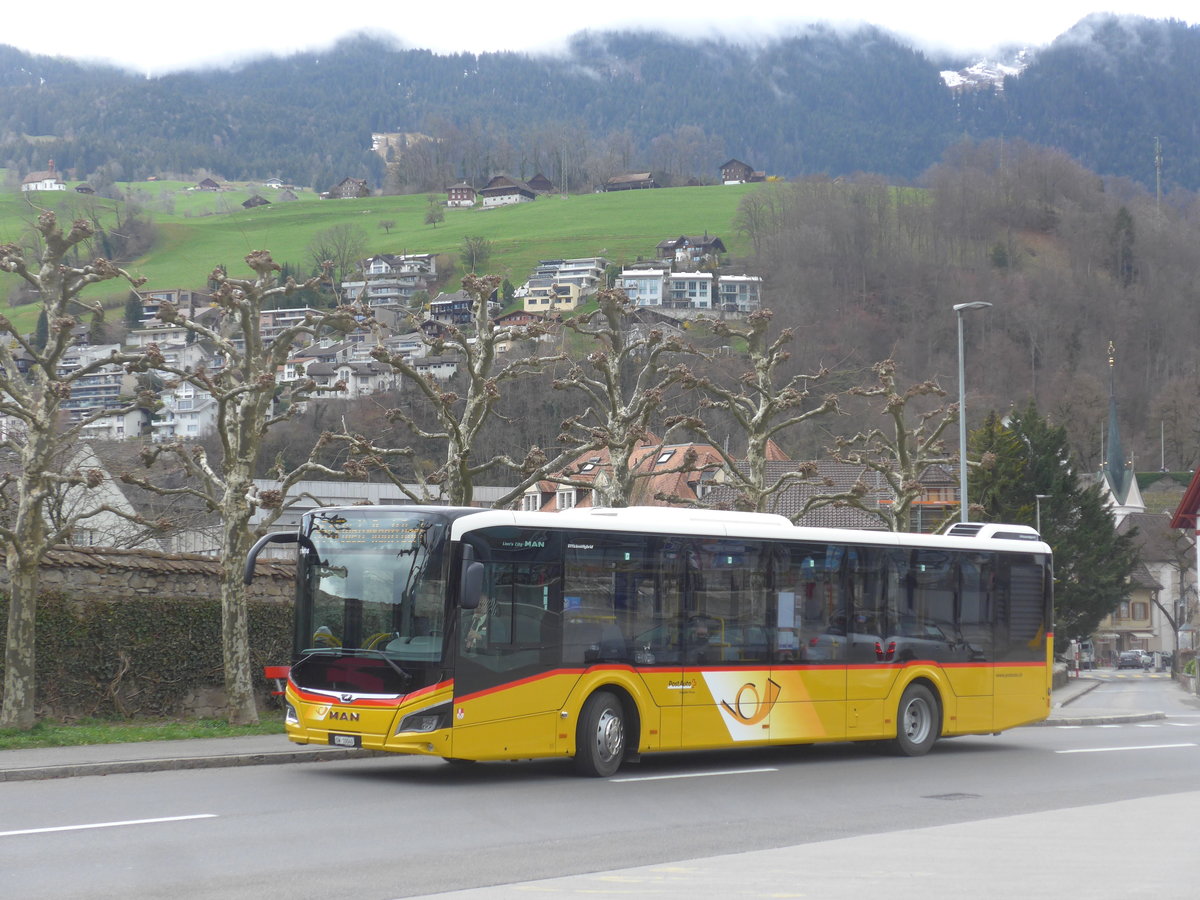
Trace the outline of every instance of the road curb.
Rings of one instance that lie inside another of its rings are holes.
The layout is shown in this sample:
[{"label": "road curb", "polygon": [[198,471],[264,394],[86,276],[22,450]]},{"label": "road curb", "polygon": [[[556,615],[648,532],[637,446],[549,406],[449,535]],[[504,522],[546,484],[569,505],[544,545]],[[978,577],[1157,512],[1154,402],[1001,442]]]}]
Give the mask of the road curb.
[{"label": "road curb", "polygon": [[1166,715],[1160,711],[1151,713],[1119,714],[1089,713],[1076,716],[1053,716],[1037,724],[1044,726],[1070,726],[1077,727],[1084,726],[1115,725],[1167,719]]},{"label": "road curb", "polygon": [[307,749],[265,753],[188,757],[168,757],[152,759],[124,760],[15,768],[0,771],[0,783],[102,775],[140,773],[173,770],[217,768],[335,761],[387,755],[379,751],[356,749]]}]

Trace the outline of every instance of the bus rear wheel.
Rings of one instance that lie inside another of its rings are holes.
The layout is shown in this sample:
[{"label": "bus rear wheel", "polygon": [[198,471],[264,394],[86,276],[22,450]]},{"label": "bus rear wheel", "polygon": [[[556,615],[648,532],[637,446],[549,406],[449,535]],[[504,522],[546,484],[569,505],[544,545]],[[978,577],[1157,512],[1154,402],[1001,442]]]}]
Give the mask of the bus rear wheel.
[{"label": "bus rear wheel", "polygon": [[598,691],[589,697],[583,708],[577,725],[575,767],[580,774],[592,777],[607,777],[615,773],[621,765],[625,749],[625,722],[624,709],[615,695],[606,691]]},{"label": "bus rear wheel", "polygon": [[896,755],[915,757],[926,754],[932,747],[940,732],[940,710],[933,692],[923,684],[911,684],[903,693],[897,710],[897,736],[889,745],[889,749]]}]

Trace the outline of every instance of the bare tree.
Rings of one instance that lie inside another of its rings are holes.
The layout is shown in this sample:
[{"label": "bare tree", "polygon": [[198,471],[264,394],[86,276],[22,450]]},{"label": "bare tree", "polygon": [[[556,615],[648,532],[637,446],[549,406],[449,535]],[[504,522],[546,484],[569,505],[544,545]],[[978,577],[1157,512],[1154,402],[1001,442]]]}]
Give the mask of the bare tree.
[{"label": "bare tree", "polygon": [[[896,384],[896,363],[889,358],[872,367],[878,381],[874,386],[851,388],[853,395],[883,400],[879,411],[890,423],[884,427],[872,427],[849,438],[838,437],[831,455],[838,462],[865,467],[882,482],[892,502],[881,506],[866,502],[867,486],[860,483],[848,493],[817,495],[810,499],[806,509],[839,502],[850,505],[880,520],[891,532],[911,531],[913,504],[925,494],[920,479],[927,468],[934,465],[950,466],[957,463],[957,455],[946,453],[943,438],[946,429],[957,421],[958,409],[956,402],[919,410],[917,401],[932,397],[940,401],[947,393],[931,379],[902,390]],[[911,425],[907,419],[915,413],[916,423]]]},{"label": "bare tree", "polygon": [[197,498],[220,517],[221,613],[225,687],[230,721],[238,724],[258,722],[251,677],[246,590],[242,582],[242,565],[255,536],[249,524],[258,508],[277,509],[289,486],[314,467],[282,476],[278,492],[260,493],[254,482],[266,433],[274,426],[294,415],[303,401],[320,390],[338,390],[340,385],[320,389],[309,379],[282,384],[277,379],[297,340],[305,335],[314,337],[329,327],[348,332],[358,326],[347,307],[327,314],[312,314],[270,336],[263,334],[261,311],[279,297],[316,286],[317,277],[301,285],[290,279],[281,284],[276,277],[279,268],[266,250],[253,252],[244,259],[256,277],[238,280],[217,269],[212,276],[217,286],[211,298],[220,311],[221,322],[214,326],[182,316],[168,303],[160,308],[159,319],[183,328],[215,347],[222,364],[215,371],[182,369],[169,364],[151,347],[153,368],[197,388],[216,401],[221,458],[213,461],[202,444],[177,442],[144,449],[142,458],[147,468],[164,456],[175,461],[187,477],[180,487],[161,488],[147,479],[127,473],[123,480],[162,495],[182,495]]},{"label": "bare tree", "polygon": [[679,361],[684,355],[697,353],[691,346],[657,328],[637,329],[632,321],[630,303],[623,290],[606,289],[597,292],[598,309],[563,322],[566,327],[595,341],[598,347],[553,384],[556,390],[580,390],[590,401],[588,409],[564,422],[560,440],[573,447],[574,456],[586,449],[608,449],[610,468],[593,481],[573,479],[568,472],[553,478],[562,485],[592,488],[596,506],[628,507],[638,479],[668,471],[688,471],[696,456],[689,452],[678,466],[670,470],[639,471],[635,463],[639,451],[655,439],[651,428],[654,418],[662,414],[668,390],[692,375]]},{"label": "bare tree", "polygon": [[461,243],[460,250],[460,257],[466,269],[472,274],[476,273],[478,269],[485,267],[490,259],[493,249],[492,241],[480,236],[466,236]]},{"label": "bare tree", "polygon": [[750,314],[744,327],[717,320],[705,322],[714,334],[728,343],[745,342],[749,370],[743,373],[735,386],[721,384],[708,376],[690,377],[683,382],[685,386],[698,388],[704,393],[700,408],[721,410],[733,419],[748,440],[745,459],[739,463],[719,441],[713,438],[704,422],[696,417],[680,417],[668,420],[668,424],[681,424],[713,446],[723,458],[727,483],[737,494],[736,507],[750,511],[767,512],[770,498],[794,482],[807,480],[812,474],[810,467],[800,466],[768,483],[765,475],[769,445],[779,433],[819,416],[838,411],[836,395],[830,395],[804,408],[811,394],[810,384],[826,377],[829,373],[823,369],[812,375],[796,374],[776,386],[779,368],[791,358],[786,348],[793,339],[793,330],[785,329],[773,340],[768,332],[773,313],[765,309]]},{"label": "bare tree", "polygon": [[5,657],[4,695],[0,727],[31,728],[35,717],[35,621],[39,584],[39,565],[49,549],[66,538],[80,522],[103,513],[124,514],[103,504],[85,507],[52,523],[47,507],[69,486],[98,486],[104,477],[93,469],[62,469],[63,449],[73,446],[85,428],[104,417],[128,413],[138,406],[137,400],[120,409],[98,410],[70,421],[62,404],[71,397],[72,386],[111,366],[122,366],[133,372],[144,365],[144,355],[116,353],[66,372],[62,363],[72,344],[72,331],[80,322],[72,310],[98,311],[100,303],[82,300],[79,295],[88,285],[122,277],[137,287],[142,284],[104,258],[96,258],[81,266],[69,266],[64,260],[95,233],[92,224],[79,219],[65,235],[52,212],[43,211],[35,225],[41,246],[36,264],[28,260],[22,248],[14,244],[0,245],[0,270],[17,275],[36,291],[48,321],[48,340],[39,348],[4,316],[0,321],[0,412],[5,425],[0,441],[0,449],[13,460],[15,470],[0,476],[0,543],[4,550],[10,599]]},{"label": "bare tree", "polygon": [[494,505],[502,507],[514,501],[552,466],[560,466],[571,457],[564,453],[549,461],[540,447],[532,446],[521,461],[502,453],[481,460],[471,454],[484,430],[493,425],[501,386],[542,370],[546,365],[562,360],[561,355],[516,357],[500,361],[498,347],[546,334],[545,325],[497,327],[487,306],[501,279],[495,276],[468,276],[463,279],[463,288],[473,300],[473,315],[470,329],[447,323],[443,335],[425,339],[432,355],[454,352],[465,378],[465,395],[446,388],[428,373],[421,372],[405,356],[389,354],[381,345],[373,355],[407,380],[433,417],[435,425],[424,428],[413,410],[397,407],[387,414],[391,420],[401,422],[418,438],[445,443],[445,455],[431,471],[422,471],[419,463],[413,464],[420,491],[411,490],[395,472],[393,461],[415,459],[412,447],[386,448],[377,446],[371,438],[361,434],[339,434],[334,437],[349,443],[352,456],[383,473],[410,499],[419,503],[437,500],[455,505],[471,505],[476,480],[488,472],[506,469],[521,473],[521,481]]},{"label": "bare tree", "polygon": [[324,230],[316,234],[306,249],[313,272],[324,272],[329,264],[331,278],[336,288],[354,272],[359,261],[365,256],[368,240],[365,231],[356,225],[342,224]]}]

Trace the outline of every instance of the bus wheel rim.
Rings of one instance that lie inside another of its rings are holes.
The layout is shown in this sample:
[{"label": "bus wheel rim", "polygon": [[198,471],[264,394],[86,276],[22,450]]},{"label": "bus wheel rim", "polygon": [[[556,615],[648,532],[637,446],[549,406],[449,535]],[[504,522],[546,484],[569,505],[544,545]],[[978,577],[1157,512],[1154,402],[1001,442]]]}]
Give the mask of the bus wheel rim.
[{"label": "bus wheel rim", "polygon": [[611,710],[606,709],[601,715],[597,724],[596,735],[596,746],[600,758],[606,761],[614,759],[621,753],[623,745],[623,725],[620,717]]},{"label": "bus wheel rim", "polygon": [[921,699],[914,699],[906,706],[904,726],[905,735],[913,742],[919,744],[926,738],[931,727],[931,716],[927,705]]}]

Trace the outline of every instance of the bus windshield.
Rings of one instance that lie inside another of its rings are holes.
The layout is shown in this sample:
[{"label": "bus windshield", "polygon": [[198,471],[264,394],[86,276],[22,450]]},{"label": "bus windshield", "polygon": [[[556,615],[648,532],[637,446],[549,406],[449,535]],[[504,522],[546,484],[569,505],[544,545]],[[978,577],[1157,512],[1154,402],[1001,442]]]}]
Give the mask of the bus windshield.
[{"label": "bus windshield", "polygon": [[446,524],[444,517],[414,509],[401,513],[366,507],[361,510],[314,511],[306,517],[305,531],[311,545],[300,554],[300,588],[297,600],[295,647],[297,655],[363,656],[392,661],[437,662],[441,657],[445,612],[445,570],[443,559]]}]

